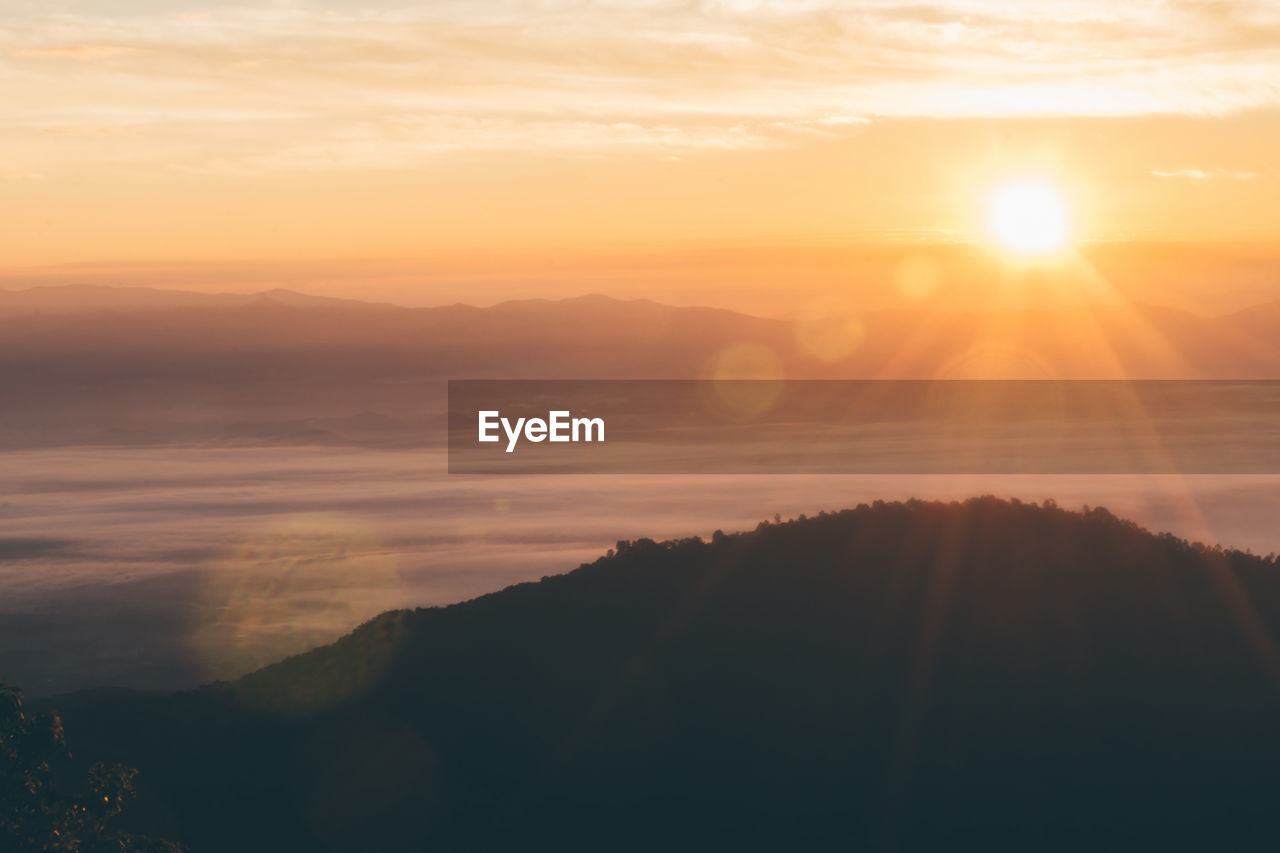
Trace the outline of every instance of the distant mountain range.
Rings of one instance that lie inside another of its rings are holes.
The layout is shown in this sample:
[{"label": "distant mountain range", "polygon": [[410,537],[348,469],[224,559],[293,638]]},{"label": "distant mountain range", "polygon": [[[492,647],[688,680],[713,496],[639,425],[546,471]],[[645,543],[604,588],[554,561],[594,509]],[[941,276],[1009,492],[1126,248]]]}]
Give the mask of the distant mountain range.
[{"label": "distant mountain range", "polygon": [[240,851],[964,849],[1267,849],[1273,842],[1280,740],[1280,567],[1276,561],[1155,536],[1100,509],[1077,512],[985,498],[958,503],[882,503],[703,540],[625,542],[589,566],[448,607],[385,613],[338,642],[227,683],[169,696],[93,694],[55,700],[78,760],[124,761],[140,768],[138,824],[204,851]]},{"label": "distant mountain range", "polygon": [[[1271,333],[1280,319],[1280,300],[1216,318],[1150,305],[1126,304],[970,312],[891,309],[766,319],[717,308],[669,306],[648,300],[619,300],[598,294],[559,300],[514,300],[483,309],[461,304],[431,308],[409,308],[273,290],[250,294],[216,294],[85,285],[0,291],[0,355],[170,352],[176,355],[258,352],[279,355],[303,350],[322,358],[324,352],[400,353],[412,362],[414,376],[458,374],[607,378],[611,376],[700,377],[719,367],[737,375],[757,366],[803,377],[947,377],[1001,375],[1030,377],[1230,377],[1280,375],[1280,346]],[[748,347],[767,354],[765,359],[714,360],[728,349]]]},{"label": "distant mountain range", "polygon": [[[137,288],[48,287],[0,293],[0,390],[10,404],[0,416],[0,444],[181,441],[415,442],[431,431],[441,415],[444,379],[457,378],[1280,378],[1280,301],[1221,317],[1206,317],[1168,308],[1124,304],[980,313],[896,309],[768,319],[715,308],[670,306],[647,300],[624,301],[597,295],[561,300],[520,300],[483,308],[459,304],[434,308],[406,308],[272,291],[249,295],[197,294]],[[333,430],[323,423],[371,414],[385,430]]]}]

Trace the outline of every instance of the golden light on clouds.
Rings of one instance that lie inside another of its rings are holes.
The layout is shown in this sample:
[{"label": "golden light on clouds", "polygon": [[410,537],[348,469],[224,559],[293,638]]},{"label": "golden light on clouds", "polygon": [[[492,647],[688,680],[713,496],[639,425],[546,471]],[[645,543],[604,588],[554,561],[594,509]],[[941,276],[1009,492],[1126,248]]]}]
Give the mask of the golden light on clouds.
[{"label": "golden light on clouds", "polygon": [[323,0],[257,4],[213,0],[177,11],[155,1],[24,3],[0,16],[0,96],[6,105],[0,148],[0,179],[7,193],[0,229],[13,237],[12,265],[87,261],[410,256],[449,247],[670,245],[678,241],[885,231],[940,232],[966,230],[965,195],[952,187],[989,161],[1006,169],[1051,156],[1081,179],[1114,188],[1092,225],[1109,234],[1273,233],[1280,133],[1280,3],[1053,0],[1034,4],[827,0],[781,3],[667,0],[521,3],[514,0],[446,0],[417,4]]}]

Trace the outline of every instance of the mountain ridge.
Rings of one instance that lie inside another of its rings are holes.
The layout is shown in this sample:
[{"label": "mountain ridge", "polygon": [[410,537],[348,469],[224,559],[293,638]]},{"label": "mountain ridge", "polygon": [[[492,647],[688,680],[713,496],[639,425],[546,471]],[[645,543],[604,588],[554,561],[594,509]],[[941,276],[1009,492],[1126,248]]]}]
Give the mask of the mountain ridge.
[{"label": "mountain ridge", "polygon": [[[1223,320],[1144,305],[951,313],[899,308],[770,319],[719,308],[675,306],[596,295],[564,300],[521,301],[483,308],[461,304],[431,308],[370,307],[366,310],[267,293],[234,304],[152,310],[0,316],[0,392],[10,404],[0,425],[0,447],[199,443],[230,433],[234,442],[343,444],[343,430],[325,434],[297,424],[346,418],[371,410],[406,428],[352,433],[354,443],[405,446],[440,440],[447,379],[1015,379],[1280,380],[1280,346],[1264,313]],[[92,419],[76,409],[92,406]],[[244,424],[260,424],[246,435]]]},{"label": "mountain ridge", "polygon": [[[199,291],[147,286],[94,284],[62,284],[0,289],[0,316],[24,315],[45,312],[73,314],[101,311],[147,311],[179,307],[227,307],[249,305],[266,300],[297,306],[426,312],[449,308],[512,311],[560,306],[610,306],[721,311],[750,318],[795,321],[798,315],[762,315],[716,305],[676,305],[647,297],[635,298],[618,297],[596,291],[555,298],[533,297],[508,299],[488,305],[459,302],[436,305],[411,305],[347,297],[322,296],[291,288],[276,287],[257,291]],[[872,309],[871,313],[889,314],[940,313],[948,315],[1031,313],[1053,313],[1061,311],[1095,311],[1127,306],[1143,313],[1165,312],[1204,319],[1229,319],[1280,309],[1280,299],[1270,299],[1222,314],[1207,314],[1146,301],[1113,301],[1058,305],[1039,305],[1021,309],[1002,305],[983,312],[968,308],[948,308],[936,311],[917,306],[885,306]]]},{"label": "mountain ridge", "polygon": [[[560,361],[624,366],[621,376],[692,378],[718,350],[743,344],[781,360],[786,375],[807,378],[949,378],[947,371],[1012,372],[1009,378],[1232,378],[1231,364],[1240,365],[1240,376],[1280,375],[1280,352],[1255,313],[1232,315],[1225,320],[1145,304],[937,312],[908,308],[842,311],[783,321],[707,306],[674,306],[645,299],[623,300],[599,294],[556,300],[516,300],[484,308],[462,304],[417,309],[308,296],[278,289],[236,297],[226,295],[182,294],[209,301],[200,305],[170,304],[137,310],[4,314],[0,305],[0,355],[146,352],[309,351],[319,359],[324,349],[430,353],[432,359],[475,361],[479,350],[496,348],[518,354],[538,350]],[[749,357],[725,366],[731,375],[746,379],[761,363]],[[660,352],[684,370],[640,370]],[[545,378],[586,378],[547,365]],[[152,295],[166,291],[135,289]]]},{"label": "mountain ridge", "polygon": [[1280,755],[1280,679],[1273,646],[1259,639],[1280,635],[1280,576],[1276,560],[1191,543],[1144,530],[1099,508],[1078,512],[987,497],[960,502],[882,502],[703,539],[627,541],[592,564],[447,607],[384,613],[333,644],[270,666],[236,681],[158,698],[79,705],[65,713],[67,732],[82,759],[126,760],[138,767],[145,828],[179,827],[192,849],[483,850],[552,842],[560,849],[652,849],[725,845],[775,851],[780,843],[934,849],[940,844],[1075,849],[1087,841],[1125,838],[1145,846],[1265,839],[1277,785],[1270,770]]}]

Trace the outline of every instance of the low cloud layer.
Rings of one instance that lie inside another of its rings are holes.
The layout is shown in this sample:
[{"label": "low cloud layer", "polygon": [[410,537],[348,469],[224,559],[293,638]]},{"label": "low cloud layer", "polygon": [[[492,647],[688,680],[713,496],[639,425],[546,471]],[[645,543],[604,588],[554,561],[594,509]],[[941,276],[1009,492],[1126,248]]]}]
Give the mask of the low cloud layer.
[{"label": "low cloud layer", "polygon": [[478,477],[448,476],[439,451],[336,450],[332,448],[150,449],[70,448],[3,454],[0,511],[0,679],[17,681],[37,695],[103,685],[174,688],[237,675],[334,638],[385,609],[446,604],[575,567],[600,555],[619,539],[672,538],[753,527],[761,519],[838,509],[877,499],[960,498],[982,493],[1107,507],[1156,530],[1268,552],[1279,547],[1272,510],[1280,493],[1277,477],[709,476]]}]

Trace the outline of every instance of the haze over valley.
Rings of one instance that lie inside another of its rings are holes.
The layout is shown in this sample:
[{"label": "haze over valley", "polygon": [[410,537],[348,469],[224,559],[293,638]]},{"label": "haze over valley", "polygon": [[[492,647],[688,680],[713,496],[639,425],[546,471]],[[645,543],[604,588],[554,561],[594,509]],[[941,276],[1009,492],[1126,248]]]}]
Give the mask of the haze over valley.
[{"label": "haze over valley", "polygon": [[625,536],[679,537],[745,528],[778,512],[786,517],[882,498],[957,498],[983,493],[1108,507],[1151,528],[1266,553],[1278,549],[1273,512],[1280,482],[1275,476],[937,477],[460,477],[444,473],[444,382],[450,378],[639,378],[866,377],[871,378],[1280,377],[1280,350],[1270,332],[1277,305],[1209,317],[1175,309],[1116,304],[973,313],[894,309],[783,318],[597,297],[417,309],[328,299],[281,291],[244,295],[97,287],[0,292],[0,384],[8,404],[0,417],[1,668],[38,695],[100,685],[171,688],[231,677],[334,638],[385,609],[455,602],[592,560]]}]

